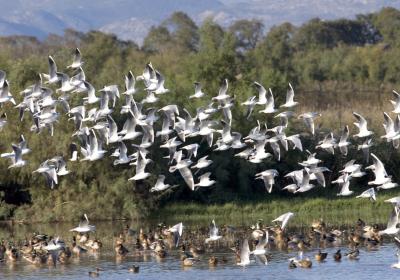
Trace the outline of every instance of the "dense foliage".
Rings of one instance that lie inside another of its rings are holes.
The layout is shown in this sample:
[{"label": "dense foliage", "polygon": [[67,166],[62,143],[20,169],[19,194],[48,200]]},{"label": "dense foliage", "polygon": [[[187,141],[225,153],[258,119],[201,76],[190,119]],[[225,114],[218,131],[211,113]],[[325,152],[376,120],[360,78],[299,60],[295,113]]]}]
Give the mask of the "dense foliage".
[{"label": "dense foliage", "polygon": [[[299,27],[286,23],[274,27],[265,34],[261,23],[255,20],[239,20],[226,29],[209,19],[199,27],[184,13],[178,12],[150,30],[141,47],[133,42],[120,40],[114,36],[96,31],[84,33],[66,29],[64,36],[51,35],[43,41],[28,37],[18,36],[0,38],[0,69],[6,71],[12,92],[18,103],[22,98],[18,93],[35,82],[38,73],[47,72],[47,56],[52,54],[62,72],[69,63],[72,50],[78,46],[84,56],[86,77],[98,89],[109,84],[117,84],[123,89],[124,75],[131,69],[136,76],[140,74],[146,62],[150,61],[166,76],[166,86],[171,92],[160,100],[164,104],[176,104],[187,109],[194,114],[197,106],[206,105],[207,101],[189,101],[188,96],[193,93],[193,82],[198,81],[202,83],[209,99],[217,94],[222,79],[227,78],[230,82],[230,95],[235,96],[237,105],[233,111],[233,129],[245,135],[258,119],[267,122],[270,127],[278,121],[257,113],[249,120],[244,119],[245,109],[238,105],[256,92],[251,83],[258,81],[273,90],[276,103],[281,104],[285,97],[288,81],[293,84],[300,105],[296,113],[315,109],[323,114],[317,125],[338,132],[344,124],[352,124],[351,111],[355,110],[370,118],[379,140],[383,110],[391,110],[389,100],[391,89],[396,88],[400,75],[400,10],[386,8],[377,13],[357,16],[354,20],[343,19],[331,21],[313,19]],[[8,114],[9,122],[1,133],[0,152],[10,151],[10,144],[18,141],[18,136],[23,133],[32,151],[26,158],[29,164],[21,169],[8,171],[9,160],[0,159],[0,217],[28,220],[67,220],[86,212],[99,219],[115,219],[142,216],[172,201],[222,202],[267,197],[261,181],[254,181],[254,173],[269,168],[276,168],[282,175],[295,168],[305,156],[295,151],[287,154],[279,165],[273,159],[257,165],[238,159],[233,160],[233,151],[213,152],[211,158],[214,162],[210,169],[217,184],[209,189],[191,193],[178,175],[170,174],[167,181],[180,184],[179,188],[160,194],[150,194],[149,190],[160,172],[167,173],[166,162],[158,150],[152,150],[151,158],[155,161],[148,168],[154,174],[147,180],[135,183],[126,181],[134,172],[131,166],[114,166],[108,156],[99,161],[68,163],[71,174],[63,178],[55,190],[49,190],[42,176],[32,173],[42,161],[57,155],[67,157],[73,126],[65,114],[55,126],[55,133],[52,138],[47,131],[37,134],[30,132],[31,121],[28,115],[22,123],[18,118],[18,110],[8,104],[1,109]],[[388,166],[388,171],[397,179],[397,165],[400,160],[398,153],[388,143],[382,143],[373,149]],[[331,170],[336,170],[348,159],[320,152],[320,156]],[[325,196],[336,191],[328,184],[327,189],[317,188],[306,196]],[[295,121],[289,129],[301,132],[305,128],[300,121]],[[313,147],[318,137],[305,139],[305,147]],[[285,180],[280,176],[278,189],[285,184]],[[361,158],[354,149],[349,156]],[[283,192],[277,192],[273,196],[288,196]],[[116,117],[119,126],[125,121]],[[203,146],[200,155],[206,152]]]}]

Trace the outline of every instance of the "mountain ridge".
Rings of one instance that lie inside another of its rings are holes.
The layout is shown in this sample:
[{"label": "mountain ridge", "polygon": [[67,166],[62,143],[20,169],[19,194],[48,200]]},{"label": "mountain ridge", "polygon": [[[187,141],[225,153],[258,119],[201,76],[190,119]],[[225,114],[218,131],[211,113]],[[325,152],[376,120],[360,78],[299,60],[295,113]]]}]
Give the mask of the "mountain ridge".
[{"label": "mountain ridge", "polygon": [[226,26],[239,19],[258,19],[264,24],[267,31],[271,26],[280,24],[287,21],[299,25],[315,16],[322,19],[349,18],[361,13],[367,13],[376,11],[384,7],[389,6],[400,8],[400,0],[385,0],[381,1],[365,0],[336,0],[330,1],[308,0],[290,0],[282,2],[271,0],[253,0],[245,2],[241,0],[221,0],[217,1],[211,0],[198,1],[194,0],[175,0],[171,1],[153,0],[150,5],[148,1],[142,0],[122,0],[112,1],[108,0],[88,1],[72,0],[67,3],[47,0],[38,0],[34,2],[26,0],[17,0],[12,2],[8,1],[1,6],[9,12],[0,14],[0,36],[17,35],[25,35],[34,36],[43,39],[49,34],[62,34],[66,28],[72,28],[79,31],[98,30],[116,34],[120,39],[136,41],[140,45],[151,26],[159,24],[175,11],[181,11],[186,13],[199,25],[206,17],[211,17],[221,25]]}]

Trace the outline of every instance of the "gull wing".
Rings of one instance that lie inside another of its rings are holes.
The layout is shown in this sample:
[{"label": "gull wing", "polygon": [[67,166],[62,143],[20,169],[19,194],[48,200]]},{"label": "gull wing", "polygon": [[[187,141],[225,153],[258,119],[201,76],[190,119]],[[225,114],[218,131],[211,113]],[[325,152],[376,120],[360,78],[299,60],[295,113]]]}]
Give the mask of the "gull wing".
[{"label": "gull wing", "polygon": [[286,226],[291,217],[294,215],[292,212],[288,212],[288,213],[283,214],[277,218],[272,221],[273,222],[280,222],[282,223],[281,226],[282,231]]},{"label": "gull wing", "polygon": [[204,175],[199,176],[199,180],[201,181],[204,180],[209,179],[209,178],[211,174],[211,172],[207,172],[203,174]]},{"label": "gull wing", "polygon": [[136,81],[134,76],[132,72],[133,71],[129,71],[127,75],[126,77],[125,75],[125,84],[126,90],[133,89],[135,88],[135,85]]},{"label": "gull wing", "polygon": [[76,48],[74,52],[73,60],[73,64],[79,64],[81,61],[81,53],[79,49],[80,48]]},{"label": "gull wing", "polygon": [[220,87],[218,95],[221,96],[227,95],[226,94],[228,90],[228,80],[226,79],[224,79],[224,81],[221,87]]},{"label": "gull wing", "polygon": [[249,263],[250,261],[250,251],[248,241],[247,239],[244,239],[240,252],[240,257],[241,263]]},{"label": "gull wing", "polygon": [[127,155],[127,148],[124,142],[122,141],[120,141],[119,143],[120,159],[122,155],[122,157],[123,157]]},{"label": "gull wing", "polygon": [[47,174],[50,178],[55,184],[58,184],[58,179],[56,170],[53,166],[53,168],[51,168],[46,172]]},{"label": "gull wing", "polygon": [[257,244],[255,249],[257,250],[261,250],[264,249],[267,244],[269,239],[269,235],[267,230],[265,231],[264,232],[264,233],[262,237]]},{"label": "gull wing", "polygon": [[22,159],[22,151],[20,147],[18,145],[12,144],[12,146],[14,153],[14,161],[15,163],[21,161]]},{"label": "gull wing", "polygon": [[394,123],[391,117],[385,112],[383,113],[384,115],[384,121],[383,125],[387,134],[389,132],[393,130],[394,130]]},{"label": "gull wing", "polygon": [[254,84],[256,87],[258,91],[259,95],[258,99],[258,103],[264,104],[267,103],[266,93],[267,93],[266,89],[259,83],[258,82],[254,82]]},{"label": "gull wing", "polygon": [[378,173],[379,174],[385,174],[383,175],[387,176],[387,173],[383,164],[379,159],[374,153],[371,153],[371,155],[373,159],[375,168],[374,172]]},{"label": "gull wing", "polygon": [[286,138],[288,140],[292,142],[294,146],[293,149],[297,148],[301,151],[303,151],[303,147],[302,144],[299,133],[294,135],[290,136]]},{"label": "gull wing", "polygon": [[358,120],[358,123],[354,123],[360,130],[367,129],[367,122],[365,118],[359,114],[355,112],[353,112],[354,117]]},{"label": "gull wing", "polygon": [[347,173],[346,175],[345,173],[344,182],[342,185],[340,193],[349,193],[350,191],[349,187],[350,185],[350,181]]},{"label": "gull wing", "polygon": [[394,207],[389,217],[388,223],[387,224],[387,228],[395,228],[399,222],[399,210],[398,206],[394,206]]},{"label": "gull wing", "polygon": [[307,117],[306,117],[303,119],[307,127],[309,127],[313,135],[314,135],[315,131],[315,126],[313,118]]},{"label": "gull wing", "polygon": [[145,172],[146,162],[144,154],[139,150],[138,152],[138,156],[136,166],[136,174],[140,174]]},{"label": "gull wing", "polygon": [[292,103],[294,100],[294,90],[290,82],[289,84],[289,89],[287,90],[286,99],[286,103]]},{"label": "gull wing", "polygon": [[187,167],[183,167],[185,168],[180,168],[179,171],[185,182],[192,191],[194,191],[194,183],[193,176],[191,170]]},{"label": "gull wing", "polygon": [[164,184],[165,176],[166,175],[159,175],[157,180],[155,186],[163,185]]},{"label": "gull wing", "polygon": [[346,142],[349,136],[349,129],[347,125],[344,128],[340,138],[339,142]]},{"label": "gull wing", "polygon": [[285,213],[284,219],[283,217],[281,228],[282,230],[285,229],[286,226],[290,219],[294,214],[290,212],[286,214]]},{"label": "gull wing", "polygon": [[169,231],[173,233],[174,235],[174,242],[176,247],[177,247],[181,236],[182,236],[183,230],[183,226],[182,222],[178,224],[177,224],[170,228],[169,227]]},{"label": "gull wing", "polygon": [[215,220],[212,220],[212,222],[210,226],[210,237],[214,237],[218,236],[218,231],[219,231],[215,223]]},{"label": "gull wing", "polygon": [[[57,72],[57,67],[55,62],[52,56],[49,56],[48,59],[49,69],[49,73],[50,77],[55,77]],[[1,78],[0,80],[0,86],[1,84]]]},{"label": "gull wing", "polygon": [[89,220],[85,212],[84,217],[85,218],[81,220],[78,227],[82,228],[83,227],[87,227],[89,224]]},{"label": "gull wing", "polygon": [[3,70],[0,70],[0,87],[3,87],[4,81],[5,83],[6,74]]},{"label": "gull wing", "polygon": [[195,88],[195,94],[201,92],[202,88],[202,87],[201,83],[197,82],[194,82]]}]

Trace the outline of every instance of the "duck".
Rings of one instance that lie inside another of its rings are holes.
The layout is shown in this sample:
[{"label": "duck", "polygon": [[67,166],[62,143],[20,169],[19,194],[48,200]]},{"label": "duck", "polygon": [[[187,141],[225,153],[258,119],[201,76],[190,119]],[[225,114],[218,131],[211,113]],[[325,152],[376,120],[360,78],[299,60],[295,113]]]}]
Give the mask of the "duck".
[{"label": "duck", "polygon": [[17,249],[16,248],[11,246],[12,245],[9,245],[6,251],[6,253],[8,260],[12,262],[16,262],[19,258],[19,254]]},{"label": "duck", "polygon": [[379,232],[379,226],[376,224],[375,224],[371,226],[365,226],[363,229],[363,237],[366,238],[378,238],[380,237]]},{"label": "duck", "polygon": [[326,232],[325,230],[320,233],[322,233],[322,237],[323,245],[328,246],[333,245],[331,244],[339,245],[341,241],[340,237],[342,236],[342,231],[336,229],[334,230],[329,231],[331,232]]},{"label": "duck", "polygon": [[258,219],[256,225],[251,226],[251,229],[253,229],[252,236],[253,239],[257,240],[263,237],[265,234],[264,230],[262,228],[262,219]]},{"label": "duck", "polygon": [[85,247],[89,248],[91,250],[94,252],[95,252],[99,251],[102,246],[102,243],[96,238],[92,240],[88,240],[85,244]]},{"label": "duck", "polygon": [[231,225],[224,225],[223,228],[224,233],[225,231],[225,235],[233,236],[237,231],[237,228]]},{"label": "duck", "polygon": [[161,240],[158,240],[156,243],[156,245],[154,249],[155,254],[156,252],[157,257],[161,258],[165,258],[167,254],[165,247]]},{"label": "duck", "polygon": [[32,252],[32,253],[24,255],[23,256],[24,259],[30,263],[36,265],[40,265],[44,263],[42,258],[40,258],[40,256],[35,253],[37,252]]},{"label": "duck", "polygon": [[380,245],[380,241],[374,238],[366,238],[364,243],[366,247],[370,250],[372,249],[376,249],[378,245],[379,246]]},{"label": "duck", "polygon": [[123,257],[130,251],[126,248],[125,248],[123,244],[117,244],[115,248],[115,250],[117,257]]},{"label": "duck", "polygon": [[71,252],[69,248],[70,247],[64,247],[59,251],[57,259],[61,264],[67,264],[71,256]]},{"label": "duck", "polygon": [[323,219],[322,218],[317,221],[313,221],[311,225],[312,229],[313,229],[318,232],[322,232],[325,231],[326,225]]},{"label": "duck", "polygon": [[98,267],[97,266],[95,271],[89,271],[88,273],[89,277],[99,277],[100,275],[100,273],[98,273],[102,270]]},{"label": "duck", "polygon": [[32,243],[32,242],[30,239],[29,241],[25,241],[25,244],[20,248],[20,252],[21,251],[23,255],[28,255],[33,253],[34,249]]},{"label": "duck", "polygon": [[347,253],[346,254],[347,257],[351,260],[358,260],[359,258],[359,251],[357,247],[355,250],[352,250]]},{"label": "duck", "polygon": [[48,240],[48,236],[46,234],[42,234],[34,233],[31,239],[32,245],[34,245]]},{"label": "duck", "polygon": [[280,226],[276,226],[272,228],[272,232],[273,231],[275,235],[274,234],[275,239],[274,237],[275,242],[283,242],[287,240],[285,236],[284,237],[284,233]]},{"label": "duck", "polygon": [[129,272],[134,273],[139,273],[139,266],[135,265],[132,265],[128,270]]},{"label": "duck", "polygon": [[288,238],[286,238],[283,231],[280,227],[281,226],[277,226],[272,229],[275,234],[274,237],[274,241],[275,245],[278,249],[282,250],[288,247]]},{"label": "duck", "polygon": [[5,259],[6,254],[6,250],[7,250],[4,244],[5,242],[3,239],[0,244],[0,262],[4,261]]},{"label": "duck", "polygon": [[126,243],[125,242],[125,237],[123,233],[121,233],[117,236],[119,237],[116,237],[115,242],[117,245],[120,244]]},{"label": "duck", "polygon": [[322,235],[318,232],[314,231],[314,230],[312,227],[308,229],[306,233],[306,238],[307,236],[308,240],[314,244],[314,243],[319,241],[321,236]]},{"label": "duck", "polygon": [[166,257],[167,255],[167,254],[166,250],[162,250],[157,252],[156,251],[156,255],[157,257],[162,259]]},{"label": "duck", "polygon": [[[312,261],[307,257],[308,258],[303,258],[303,252],[300,252],[299,255],[299,259],[293,258],[289,259],[289,261],[294,263],[297,266],[295,267],[307,268],[311,268],[312,266]],[[290,263],[289,264],[290,266]]]},{"label": "duck", "polygon": [[340,249],[338,250],[337,251],[333,256],[335,261],[337,261],[337,262],[341,260],[342,255],[341,254],[341,250]]},{"label": "duck", "polygon": [[356,247],[363,243],[364,239],[361,234],[360,234],[356,232],[351,232],[348,237],[350,247]]},{"label": "duck", "polygon": [[312,266],[312,262],[309,258],[305,258],[305,259],[300,260],[295,264],[298,266],[299,266],[303,268],[311,268]]},{"label": "duck", "polygon": [[124,229],[123,232],[126,238],[132,237],[132,236],[136,235],[136,231],[130,228],[131,227],[127,224]]},{"label": "duck", "polygon": [[103,245],[101,241],[96,238],[93,243],[92,247],[92,251],[93,250],[97,251],[101,249]]},{"label": "duck", "polygon": [[218,262],[218,258],[214,257],[216,256],[211,256],[208,261],[209,265],[212,266],[217,266]]},{"label": "duck", "polygon": [[310,245],[311,244],[303,240],[300,240],[297,245],[298,249],[301,251],[307,251],[305,250],[309,249]]},{"label": "duck", "polygon": [[79,256],[83,253],[86,253],[87,251],[88,250],[76,244],[76,238],[74,235],[72,245],[72,251],[75,255]]},{"label": "duck", "polygon": [[366,225],[366,224],[363,220],[359,218],[356,223],[356,230],[362,231]]},{"label": "duck", "polygon": [[328,253],[324,252],[326,253],[322,253],[321,250],[318,250],[318,253],[315,255],[315,259],[320,262],[324,261],[327,257]]},{"label": "duck", "polygon": [[[150,244],[154,243],[156,240],[155,235],[150,229],[147,235],[147,243]],[[157,240],[159,239],[158,237]]]},{"label": "duck", "polygon": [[297,266],[294,260],[292,259],[290,259],[289,264],[289,268],[292,269],[297,268]]},{"label": "duck", "polygon": [[184,257],[182,261],[182,265],[188,267],[193,266],[194,262],[194,259],[192,259],[194,258]]},{"label": "duck", "polygon": [[187,245],[183,244],[181,246],[181,255],[180,259],[183,261],[185,258],[194,259],[194,257],[191,253],[186,251],[186,246]]},{"label": "duck", "polygon": [[195,258],[199,258],[200,256],[201,255],[205,253],[205,252],[204,248],[198,247],[191,244],[189,247],[189,251],[192,255]]},{"label": "duck", "polygon": [[43,257],[48,265],[51,266],[56,266],[57,259],[56,255],[49,253],[45,254],[44,253]]},{"label": "duck", "polygon": [[147,242],[147,236],[144,232],[142,228],[140,228],[139,233],[139,239],[142,244],[145,242]]},{"label": "duck", "polygon": [[141,245],[140,240],[141,239],[137,238],[135,243],[134,246],[135,250],[142,250],[142,246]]},{"label": "duck", "polygon": [[77,243],[84,244],[89,241],[89,237],[88,233],[80,233],[78,232],[76,236],[76,240],[79,242]]}]

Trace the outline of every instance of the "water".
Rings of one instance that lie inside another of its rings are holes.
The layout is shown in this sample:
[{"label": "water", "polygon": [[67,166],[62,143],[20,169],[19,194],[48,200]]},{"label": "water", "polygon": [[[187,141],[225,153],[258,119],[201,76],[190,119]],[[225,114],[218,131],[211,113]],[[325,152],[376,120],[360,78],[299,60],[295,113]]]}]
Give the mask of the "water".
[{"label": "water", "polygon": [[[233,252],[223,242],[219,244],[218,248],[201,256],[200,260],[192,267],[183,267],[180,260],[180,254],[178,250],[169,251],[167,258],[159,259],[150,252],[137,256],[132,253],[122,260],[117,260],[112,249],[113,240],[112,236],[116,236],[124,228],[125,223],[96,223],[98,229],[95,235],[103,241],[104,247],[99,254],[87,254],[78,258],[71,258],[70,263],[63,265],[59,264],[55,267],[44,264],[40,266],[31,265],[22,259],[14,264],[8,263],[0,263],[0,278],[15,279],[89,279],[88,271],[94,271],[97,266],[101,269],[99,277],[103,279],[203,279],[305,279],[400,279],[400,270],[392,269],[391,265],[397,261],[395,245],[387,241],[376,250],[368,250],[364,247],[360,247],[360,260],[352,261],[343,256],[341,262],[333,261],[333,255],[339,247],[334,247],[322,250],[329,253],[326,262],[319,263],[313,259],[317,249],[307,251],[304,256],[312,258],[313,264],[311,269],[298,268],[294,269],[288,269],[288,258],[297,256],[297,252],[287,252],[271,250],[272,258],[267,266],[255,259],[249,266],[243,268],[236,265]],[[55,225],[2,226],[0,230],[0,236],[17,240],[30,232],[45,232],[49,234],[62,236],[68,242],[73,234],[67,231],[73,224],[53,224]],[[212,255],[216,256],[220,261],[217,267],[209,267],[208,258]],[[137,265],[141,268],[138,274],[131,273],[128,268],[133,265]],[[348,247],[342,246],[342,253],[348,252]],[[127,244],[128,249],[132,252],[132,245]],[[226,259],[227,263],[222,263],[221,259]]]}]

